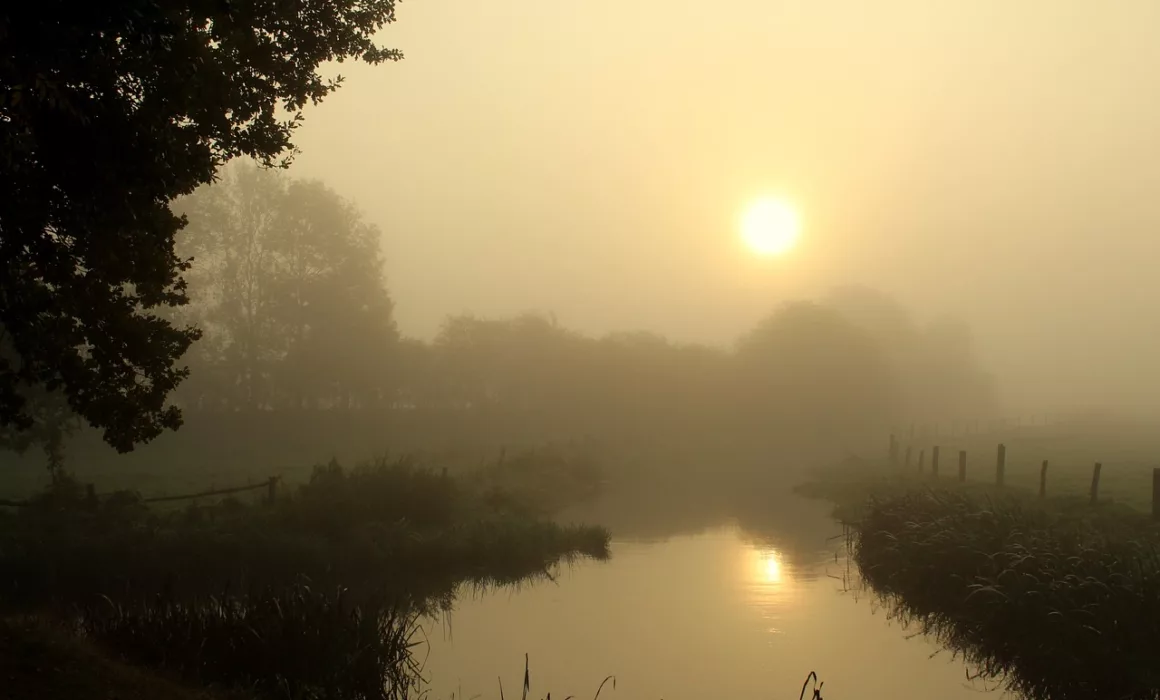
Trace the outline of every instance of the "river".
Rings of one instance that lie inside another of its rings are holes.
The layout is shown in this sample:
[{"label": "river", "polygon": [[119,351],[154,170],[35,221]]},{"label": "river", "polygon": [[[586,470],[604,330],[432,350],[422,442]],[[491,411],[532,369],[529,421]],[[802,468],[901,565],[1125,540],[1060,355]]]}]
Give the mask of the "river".
[{"label": "river", "polygon": [[[832,538],[841,528],[827,517],[826,505],[794,497],[778,504],[771,517],[713,519],[668,535],[638,524],[613,525],[612,559],[607,562],[582,562],[562,568],[554,578],[513,589],[461,596],[449,616],[427,624],[426,675],[430,680],[430,698],[499,698],[499,676],[507,698],[519,696],[528,653],[532,696],[592,698],[605,676],[616,675],[616,689],[607,684],[600,697],[612,699],[796,698],[808,673],[814,670],[825,684],[823,695],[827,700],[913,700],[978,698],[987,685],[967,679],[965,666],[927,639],[899,627],[867,592],[852,590],[843,544]],[[1000,698],[997,690],[984,696]]]}]

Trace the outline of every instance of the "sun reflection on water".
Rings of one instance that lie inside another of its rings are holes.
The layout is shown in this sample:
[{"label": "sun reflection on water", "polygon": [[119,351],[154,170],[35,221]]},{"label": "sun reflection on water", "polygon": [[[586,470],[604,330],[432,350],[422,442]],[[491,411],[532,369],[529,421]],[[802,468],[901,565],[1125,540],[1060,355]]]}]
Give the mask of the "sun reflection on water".
[{"label": "sun reflection on water", "polygon": [[[767,546],[751,545],[745,547],[741,575],[741,585],[748,603],[764,618],[771,621],[776,621],[782,618],[794,601],[794,594],[797,588],[792,569],[781,550]],[[780,631],[775,624],[769,631],[774,632]]]},{"label": "sun reflection on water", "polygon": [[772,551],[760,553],[763,560],[763,570],[764,576],[767,582],[773,584],[781,583],[782,567],[779,554],[775,551]]},{"label": "sun reflection on water", "polygon": [[782,552],[775,548],[760,546],[748,546],[745,551],[746,561],[744,576],[747,585],[765,588],[772,588],[780,586],[784,581],[786,571]]}]

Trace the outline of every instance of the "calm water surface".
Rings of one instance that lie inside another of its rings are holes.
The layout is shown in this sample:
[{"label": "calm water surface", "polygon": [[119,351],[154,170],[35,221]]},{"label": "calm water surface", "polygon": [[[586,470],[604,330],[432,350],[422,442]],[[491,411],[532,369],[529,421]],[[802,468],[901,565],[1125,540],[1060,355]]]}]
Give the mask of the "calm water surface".
[{"label": "calm water surface", "polygon": [[928,640],[899,628],[867,593],[851,593],[841,579],[848,574],[842,546],[826,538],[840,532],[819,503],[796,502],[791,515],[755,526],[732,522],[648,542],[615,530],[611,562],[584,562],[560,571],[555,581],[530,584],[519,589],[462,597],[448,618],[428,624],[429,651],[426,664],[432,698],[500,697],[497,677],[502,677],[506,697],[518,697],[526,652],[530,655],[532,694],[591,698],[606,675],[616,675],[617,688],[605,687],[603,698],[796,698],[807,673],[814,669],[825,683],[826,700],[1001,698],[980,682],[967,682],[964,666]]}]

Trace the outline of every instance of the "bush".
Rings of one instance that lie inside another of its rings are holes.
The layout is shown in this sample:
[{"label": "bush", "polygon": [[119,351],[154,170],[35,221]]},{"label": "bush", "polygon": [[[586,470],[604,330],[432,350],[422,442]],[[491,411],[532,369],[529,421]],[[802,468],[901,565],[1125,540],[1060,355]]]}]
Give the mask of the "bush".
[{"label": "bush", "polygon": [[372,464],[346,471],[333,459],[328,465],[315,467],[310,480],[289,498],[279,502],[276,511],[277,525],[328,537],[339,537],[367,523],[401,522],[417,528],[435,528],[448,526],[462,514],[468,503],[456,482],[448,477],[420,468],[409,459],[405,458],[390,462],[380,460]]}]

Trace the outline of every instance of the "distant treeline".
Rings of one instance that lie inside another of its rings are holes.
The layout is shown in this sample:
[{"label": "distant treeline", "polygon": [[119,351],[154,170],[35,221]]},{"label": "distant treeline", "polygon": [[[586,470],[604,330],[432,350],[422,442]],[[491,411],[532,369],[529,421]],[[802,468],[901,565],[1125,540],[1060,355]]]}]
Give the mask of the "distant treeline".
[{"label": "distant treeline", "polygon": [[785,302],[728,348],[680,343],[645,332],[589,337],[559,324],[553,316],[529,314],[499,319],[452,316],[431,342],[399,337],[384,273],[380,231],[352,205],[320,182],[291,179],[277,171],[237,164],[226,169],[222,181],[175,203],[190,222],[179,241],[179,254],[193,261],[187,276],[192,303],[181,309],[177,321],[199,326],[205,333],[184,358],[193,373],[172,396],[185,412],[186,424],[206,440],[205,428],[247,430],[261,423],[265,440],[284,424],[283,440],[303,439],[304,414],[361,414],[372,424],[385,414],[399,417],[392,422],[414,425],[421,415],[446,442],[458,436],[437,426],[467,420],[464,415],[489,416],[488,426],[508,415],[528,433],[556,437],[630,430],[688,430],[803,431],[818,434],[883,426],[897,420],[974,418],[995,413],[990,381],[974,361],[968,330],[953,321],[920,326],[897,303],[871,290],[850,287],[820,302]]}]

